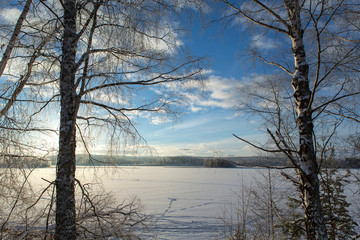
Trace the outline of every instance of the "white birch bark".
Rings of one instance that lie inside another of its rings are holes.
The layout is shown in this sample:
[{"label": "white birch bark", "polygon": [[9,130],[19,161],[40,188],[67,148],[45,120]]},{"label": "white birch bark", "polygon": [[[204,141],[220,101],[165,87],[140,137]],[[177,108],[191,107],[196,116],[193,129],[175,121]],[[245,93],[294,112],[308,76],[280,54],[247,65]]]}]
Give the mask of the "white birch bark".
[{"label": "white birch bark", "polygon": [[64,15],[63,19],[64,29],[62,48],[62,57],[60,79],[61,108],[60,125],[59,148],[56,177],[56,230],[55,235],[57,240],[64,239],[76,239],[75,208],[75,196],[74,192],[75,174],[75,152],[76,148],[75,133],[75,124],[77,112],[76,101],[75,81],[76,49],[76,0],[64,0]]},{"label": "white birch bark", "polygon": [[300,178],[300,189],[302,193],[302,197],[304,209],[305,223],[308,240],[319,240],[328,239],[326,228],[323,217],[319,189],[319,178],[318,180],[319,167],[317,163],[313,140],[313,128],[312,111],[310,103],[311,93],[309,86],[308,72],[309,66],[306,60],[306,56],[303,41],[303,31],[301,24],[300,11],[301,9],[297,0],[286,0],[284,3],[288,12],[288,16],[290,20],[290,36],[292,43],[292,48],[294,56],[295,72],[291,83],[294,90],[294,98],[296,105],[297,120],[299,135],[299,155],[300,157],[296,163]]},{"label": "white birch bark", "polygon": [[[220,0],[251,22],[255,24],[284,34],[291,38],[295,71],[293,74],[280,64],[271,62],[263,61],[266,63],[277,66],[286,72],[292,74],[292,80],[291,84],[294,89],[294,99],[296,106],[297,123],[299,135],[299,147],[298,151],[299,158],[293,158],[289,155],[294,166],[298,171],[300,179],[299,187],[302,193],[307,239],[328,239],[326,229],[323,218],[319,191],[319,178],[318,180],[319,167],[317,163],[313,139],[313,124],[311,104],[311,92],[309,86],[309,77],[308,79],[309,66],[306,60],[306,56],[303,41],[303,37],[304,29],[302,29],[300,12],[302,7],[298,0],[282,0],[288,17],[284,18],[278,14],[276,10],[270,7],[270,2],[265,3],[265,1],[253,0],[254,5],[248,7],[242,8],[241,4],[237,4],[236,1]],[[287,152],[279,146],[279,151]],[[281,138],[280,141],[287,145]],[[262,9],[258,12],[256,8]],[[277,141],[273,138],[276,143]]]}]

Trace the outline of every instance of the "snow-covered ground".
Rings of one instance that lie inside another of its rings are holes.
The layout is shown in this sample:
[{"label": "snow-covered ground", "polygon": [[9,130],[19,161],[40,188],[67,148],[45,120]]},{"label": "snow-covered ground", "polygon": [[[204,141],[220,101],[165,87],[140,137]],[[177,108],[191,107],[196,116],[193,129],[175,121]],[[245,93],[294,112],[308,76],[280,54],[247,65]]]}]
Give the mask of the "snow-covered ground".
[{"label": "snow-covered ground", "polygon": [[118,175],[114,175],[104,180],[105,188],[113,193],[116,197],[120,199],[124,196],[133,194],[139,197],[144,205],[148,213],[154,215],[154,229],[157,239],[211,239],[221,235],[222,229],[222,223],[219,218],[223,216],[224,208],[234,200],[234,191],[238,191],[241,177],[242,178],[251,180],[252,171],[248,169],[219,169],[197,168],[151,167],[141,167],[137,168],[129,168],[125,169]]},{"label": "snow-covered ground", "polygon": [[[119,202],[132,196],[138,197],[143,205],[146,213],[153,216],[152,232],[148,236],[152,236],[158,239],[171,239],[175,240],[179,239],[214,239],[221,236],[223,227],[223,223],[220,219],[224,214],[224,209],[235,200],[234,192],[239,192],[241,182],[249,185],[259,170],[251,169],[223,169],[171,167],[99,167],[95,168],[85,167],[77,167],[77,177],[83,184],[88,183],[103,183],[106,192],[110,192]],[[55,168],[45,168],[43,169],[36,169],[32,176],[31,182],[33,183],[35,188],[43,188],[48,184],[40,178],[42,178],[52,182],[55,178]]]},{"label": "snow-covered ground", "polygon": [[[224,225],[220,218],[224,216],[224,212],[230,208],[232,204],[238,204],[236,195],[245,188],[250,186],[256,189],[256,181],[263,181],[267,173],[266,169],[243,168],[229,169],[169,167],[99,167],[95,168],[85,167],[77,167],[77,178],[83,183],[103,183],[106,192],[110,192],[119,202],[132,196],[139,197],[147,214],[153,215],[153,222],[151,230],[143,235],[145,239],[173,240],[194,239],[202,240],[221,239],[223,235]],[[34,171],[32,182],[39,187],[44,187],[47,183],[40,179],[55,180],[55,168],[47,169],[38,169]],[[285,188],[289,187],[290,184],[283,180]]]}]

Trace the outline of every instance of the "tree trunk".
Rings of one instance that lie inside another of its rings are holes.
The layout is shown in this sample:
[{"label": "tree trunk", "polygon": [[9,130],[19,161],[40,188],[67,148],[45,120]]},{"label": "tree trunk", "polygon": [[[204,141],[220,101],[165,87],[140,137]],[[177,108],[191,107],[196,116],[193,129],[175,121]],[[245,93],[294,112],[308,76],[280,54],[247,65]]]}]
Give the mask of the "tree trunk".
[{"label": "tree trunk", "polygon": [[[12,52],[15,46],[16,40],[17,40],[21,30],[23,23],[25,20],[28,12],[29,12],[32,1],[33,0],[27,0],[23,10],[17,21],[10,40],[4,52],[1,60],[0,61],[0,78],[3,74],[5,69]],[[0,114],[0,118],[8,112],[8,111],[15,101],[18,95],[20,94],[24,87],[27,82],[27,79],[30,77],[31,69],[36,58],[35,53],[34,53],[28,65],[28,71],[25,77],[22,77],[19,84],[14,91],[11,97],[4,107],[1,109]]]},{"label": "tree trunk", "polygon": [[289,0],[284,2],[287,8],[291,25],[290,34],[295,64],[295,73],[293,74],[292,85],[294,89],[294,99],[296,104],[297,120],[299,135],[299,153],[300,159],[297,161],[296,166],[300,175],[300,187],[305,214],[305,222],[307,237],[308,240],[328,239],[325,224],[323,219],[322,208],[320,198],[319,181],[318,177],[319,167],[317,163],[313,140],[313,128],[312,111],[310,103],[311,93],[309,86],[308,71],[309,67],[306,61],[306,57],[303,42],[303,30],[301,26],[300,11],[300,7],[297,0]]},{"label": "tree trunk", "polygon": [[23,10],[21,14],[18,19],[14,29],[13,33],[0,62],[0,76],[2,76],[8,61],[10,57],[12,51],[15,45],[17,39],[19,35],[24,21],[25,21],[27,14],[29,11],[32,1],[33,0],[27,0]]},{"label": "tree trunk", "polygon": [[64,28],[62,52],[63,53],[61,65],[60,82],[61,108],[59,146],[59,150],[57,162],[56,183],[56,230],[55,235],[57,240],[70,239],[76,239],[75,208],[75,192],[74,188],[75,178],[75,152],[76,148],[75,127],[77,111],[76,102],[75,79],[76,35],[76,0],[64,0],[64,15],[63,20]]}]

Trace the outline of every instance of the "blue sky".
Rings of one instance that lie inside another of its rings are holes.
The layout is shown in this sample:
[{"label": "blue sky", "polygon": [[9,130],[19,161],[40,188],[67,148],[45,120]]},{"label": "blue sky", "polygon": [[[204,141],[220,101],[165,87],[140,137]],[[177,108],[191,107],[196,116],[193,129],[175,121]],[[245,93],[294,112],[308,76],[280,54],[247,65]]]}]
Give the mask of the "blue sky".
[{"label": "blue sky", "polygon": [[236,99],[239,92],[237,88],[254,76],[264,74],[256,72],[248,58],[244,56],[251,42],[251,37],[239,26],[228,27],[224,30],[220,24],[214,24],[209,27],[200,26],[198,17],[191,26],[191,37],[182,39],[184,45],[195,55],[208,57],[210,65],[206,81],[209,85],[209,98],[205,99],[199,97],[191,107],[185,110],[180,119],[173,122],[167,121],[157,124],[152,124],[146,121],[140,121],[139,130],[150,146],[155,150],[153,154],[164,155],[226,156],[248,156],[257,154],[251,147],[232,136],[233,133],[249,140],[258,140],[262,138],[262,133],[258,131],[257,122],[240,112],[235,111],[233,107],[236,103]]},{"label": "blue sky", "polygon": [[[204,95],[182,91],[187,101],[182,110],[179,118],[174,121],[163,116],[139,113],[137,114],[129,113],[129,118],[133,120],[139,133],[146,141],[153,155],[167,156],[172,155],[219,156],[248,156],[258,154],[250,146],[237,140],[233,133],[249,141],[263,143],[266,138],[260,122],[243,112],[235,111],[234,106],[238,103],[238,99],[245,100],[241,92],[247,84],[255,81],[261,83],[275,70],[280,70],[275,67],[258,64],[254,66],[248,54],[248,49],[256,49],[266,60],[283,59],[281,63],[290,68],[292,64],[292,54],[289,39],[280,34],[275,34],[271,31],[255,31],[259,29],[249,29],[247,24],[238,18],[231,22],[225,27],[220,23],[214,23],[206,26],[202,24],[214,19],[212,15],[219,14],[209,10],[201,20],[198,16],[191,16],[191,23],[187,20],[188,16],[183,15],[186,26],[190,26],[190,34],[183,34],[179,33],[167,34],[176,28],[182,28],[178,22],[164,22],[163,28],[158,32],[149,30],[151,34],[158,34],[166,40],[171,46],[178,43],[185,49],[195,56],[208,58],[210,64],[206,68]],[[113,99],[118,98],[116,104],[127,105],[135,105],[142,101],[149,102],[149,95],[153,99],[163,100],[169,96],[163,96],[159,97],[160,89],[172,88],[167,85],[156,89],[147,88],[144,95],[144,89],[131,91],[104,93],[100,92],[88,97],[103,101],[107,101],[111,103]],[[89,148],[96,154],[105,154],[108,147],[103,139],[112,134],[101,129],[97,132],[89,132]],[[0,10],[0,22],[14,24],[21,12],[17,2],[9,1]],[[59,106],[50,109],[47,116],[39,114],[39,122],[46,128],[51,128],[55,130],[59,128]],[[8,67],[8,76],[13,76],[11,80],[3,76],[0,80],[18,81],[19,69],[26,68],[27,62],[22,58],[13,58],[12,67]],[[167,43],[149,38],[146,42],[151,50],[163,52],[170,55],[174,53]],[[53,135],[43,137],[42,145],[46,148],[51,147],[56,151],[58,143],[58,136]],[[149,154],[148,147],[142,147],[143,142],[139,145],[126,147],[123,152],[133,153],[134,147],[140,149],[139,154]],[[57,87],[50,86],[51,92],[44,88],[39,92],[39,96],[50,97],[57,91]],[[285,99],[292,95],[291,85],[286,83],[286,94]],[[270,93],[264,84],[263,89],[259,89],[260,95]],[[263,103],[254,101],[254,105],[261,108]],[[78,151],[84,151],[82,144],[78,143]],[[106,114],[96,110],[88,114]],[[102,47],[102,41],[98,39],[95,43]],[[48,0],[47,3],[53,2],[60,3],[56,0]],[[328,90],[324,87],[323,92],[328,94]],[[145,74],[136,77],[150,77]],[[282,84],[277,77],[276,83]],[[134,77],[129,74],[128,79]],[[270,109],[274,106],[265,106]],[[53,13],[48,13],[51,18]],[[49,16],[44,14],[44,19]],[[5,47],[6,42],[1,42]],[[52,71],[57,72],[56,67]],[[287,77],[281,80],[287,81]],[[120,141],[124,140],[119,136]]]},{"label": "blue sky", "polygon": [[[262,68],[254,68],[249,58],[245,56],[249,47],[256,47],[264,52],[274,48],[274,42],[264,36],[260,37],[249,33],[248,29],[239,22],[225,28],[219,23],[207,26],[203,26],[199,17],[195,16],[190,25],[190,35],[179,35],[183,47],[190,50],[191,54],[200,57],[207,57],[209,61],[208,72],[205,78],[206,92],[209,98],[199,95],[188,95],[189,104],[185,106],[180,117],[173,121],[157,116],[146,117],[146,115],[138,117],[137,129],[150,147],[153,155],[167,156],[182,155],[205,156],[248,156],[256,154],[251,147],[232,136],[234,133],[250,141],[265,139],[262,133],[258,131],[259,126],[255,120],[251,119],[243,113],[234,111],[234,106],[237,102],[241,86],[245,83],[266,73]],[[16,16],[20,14],[20,9],[11,9],[17,14],[11,14],[8,10],[0,11],[0,18],[7,21],[16,21]],[[106,151],[106,144],[98,140],[88,146],[93,149],[93,153],[102,154]],[[44,123],[55,128],[59,125],[58,113],[47,117]],[[56,148],[58,140],[56,136],[45,137],[44,145]],[[149,154],[149,151],[140,152],[140,154]],[[77,144],[80,152],[82,144]]]}]

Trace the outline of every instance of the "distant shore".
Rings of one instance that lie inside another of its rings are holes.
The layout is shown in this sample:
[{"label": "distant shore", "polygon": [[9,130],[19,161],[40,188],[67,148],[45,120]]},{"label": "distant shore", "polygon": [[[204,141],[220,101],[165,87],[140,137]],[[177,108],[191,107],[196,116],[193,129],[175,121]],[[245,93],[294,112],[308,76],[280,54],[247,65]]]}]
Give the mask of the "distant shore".
[{"label": "distant shore", "polygon": [[[140,157],[128,156],[93,155],[90,157],[84,154],[81,154],[76,156],[76,165],[79,166],[156,166],[189,167],[223,168],[239,168],[237,167],[252,168],[256,167],[265,168],[290,168],[292,167],[290,163],[286,158],[280,157],[277,158],[273,157],[251,156],[247,157],[212,157],[190,156],[142,156]],[[46,159],[25,159],[14,161],[18,164],[11,165],[13,167],[23,168],[46,167],[56,166],[57,156],[52,156]],[[356,158],[346,158],[344,159],[337,159],[325,165],[330,168],[343,168],[360,169],[360,159]],[[0,167],[7,167],[9,165],[0,163]]]},{"label": "distant shore", "polygon": [[[271,157],[254,156],[244,157],[212,157],[190,156],[169,156],[165,157],[157,156],[143,156],[139,157],[129,156],[119,156],[95,155],[91,158],[87,155],[77,155],[77,165],[80,166],[151,166],[178,166],[201,167],[224,168],[247,167],[267,167],[290,168],[291,166],[290,162],[285,158],[277,157],[279,158]],[[327,164],[328,167],[347,168],[360,168],[360,159],[356,158],[348,158],[344,159],[339,159]],[[51,157],[51,165],[56,165],[56,157]]]}]

